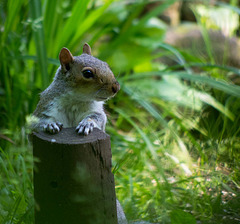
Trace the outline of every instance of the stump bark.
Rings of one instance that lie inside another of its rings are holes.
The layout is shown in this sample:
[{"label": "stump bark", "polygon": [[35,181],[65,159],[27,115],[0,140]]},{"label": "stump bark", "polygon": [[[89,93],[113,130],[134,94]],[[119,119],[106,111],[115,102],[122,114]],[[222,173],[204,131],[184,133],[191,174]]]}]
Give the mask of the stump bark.
[{"label": "stump bark", "polygon": [[76,133],[74,128],[66,128],[57,134],[51,135],[43,132],[37,133],[33,133],[33,154],[37,161],[34,166],[34,194],[36,206],[35,211],[35,224],[89,224],[106,223],[113,224],[117,223],[116,199],[115,190],[114,177],[111,171],[111,152],[110,139],[108,135],[98,129],[94,129],[93,133],[87,136],[80,136]]}]

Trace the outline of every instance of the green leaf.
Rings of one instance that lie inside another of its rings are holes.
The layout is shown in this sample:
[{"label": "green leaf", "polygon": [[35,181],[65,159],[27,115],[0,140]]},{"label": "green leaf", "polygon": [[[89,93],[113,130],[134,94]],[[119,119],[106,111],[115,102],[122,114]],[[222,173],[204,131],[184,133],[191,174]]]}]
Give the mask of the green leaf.
[{"label": "green leaf", "polygon": [[171,220],[171,224],[196,224],[196,221],[194,217],[189,213],[185,212],[181,210],[173,210],[170,215]]}]

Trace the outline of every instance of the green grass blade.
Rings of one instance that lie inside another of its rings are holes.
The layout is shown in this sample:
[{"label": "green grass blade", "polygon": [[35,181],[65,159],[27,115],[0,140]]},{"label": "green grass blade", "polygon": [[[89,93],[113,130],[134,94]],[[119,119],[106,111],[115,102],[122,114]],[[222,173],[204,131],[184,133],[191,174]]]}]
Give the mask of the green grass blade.
[{"label": "green grass blade", "polygon": [[216,80],[210,77],[206,76],[197,75],[182,73],[177,73],[173,74],[169,74],[169,75],[173,75],[184,79],[187,80],[194,81],[199,83],[203,83],[211,87],[222,91],[228,94],[238,97],[240,97],[240,87],[236,85],[230,84],[226,83],[228,82],[224,82],[221,80]]},{"label": "green grass blade", "polygon": [[[225,65],[210,64],[200,63],[188,63],[186,66],[192,67],[207,68],[213,68],[220,69],[224,71],[228,71],[240,76],[240,70],[237,68]],[[176,69],[185,68],[185,66],[184,65],[178,64],[180,65],[176,65],[168,67],[166,70],[172,70]]]},{"label": "green grass blade", "polygon": [[48,55],[53,56],[55,56],[55,48],[53,47],[56,43],[57,42],[58,44],[59,40],[56,37],[57,30],[62,26],[63,19],[63,15],[58,11],[60,10],[59,8],[61,4],[63,4],[61,0],[45,0],[43,8],[43,22],[45,34],[46,42],[46,47],[48,51]]},{"label": "green grass blade", "polygon": [[234,121],[235,117],[235,116],[230,110],[220,103],[214,98],[208,94],[206,93],[199,92],[195,92],[195,96],[201,100],[203,102],[211,106],[219,111],[226,116],[231,120]]},{"label": "green grass blade", "polygon": [[170,131],[173,137],[176,141],[178,143],[179,147],[183,152],[188,154],[187,149],[187,148],[184,143],[181,139],[178,134],[173,128],[169,126],[167,122],[162,116],[154,107],[150,102],[146,101],[142,95],[138,95],[138,93],[129,88],[125,86],[124,85],[123,89],[127,94],[147,111],[166,128]]},{"label": "green grass blade", "polygon": [[195,14],[195,18],[197,19],[197,23],[199,24],[200,29],[205,45],[207,53],[210,59],[211,64],[215,64],[215,59],[214,59],[212,46],[209,35],[207,28],[202,24],[201,25],[201,21],[200,17],[196,11],[197,10],[193,7],[191,7],[194,14]]},{"label": "green grass blade", "polygon": [[187,64],[186,63],[185,59],[184,58],[178,50],[171,46],[167,44],[163,43],[158,45],[160,46],[159,47],[163,48],[169,51],[175,55],[178,60],[179,64],[183,66],[181,67],[184,67],[186,71],[190,73],[192,72],[190,68],[188,67],[191,67]]},{"label": "green grass blade", "polygon": [[[19,58],[25,60],[30,60],[35,62],[39,61],[38,60],[37,56],[29,55],[22,55],[24,56],[20,56]],[[51,58],[47,58],[48,63],[56,66],[60,66],[60,64],[59,60]]]},{"label": "green grass blade", "polygon": [[71,38],[70,45],[71,46],[75,46],[81,39],[84,33],[88,31],[87,30],[91,28],[96,21],[102,16],[104,12],[111,4],[114,0],[108,0],[104,5],[97,9],[89,13],[89,14],[82,22],[78,24],[78,28],[76,29],[74,33],[75,35]]},{"label": "green grass blade", "polygon": [[10,30],[14,30],[19,24],[17,24],[16,15],[18,15],[20,13],[21,5],[25,2],[21,0],[17,1],[13,0],[8,0],[7,4],[8,12],[4,26],[4,32],[2,32],[2,45],[6,40],[8,33],[9,35]]},{"label": "green grass blade", "polygon": [[87,11],[87,7],[89,3],[90,0],[80,0],[82,1],[78,1],[75,3],[71,13],[71,15],[66,22],[66,23],[62,29],[60,28],[58,31],[58,36],[57,34],[59,41],[55,49],[56,49],[57,52],[58,50],[65,46],[68,47],[73,46],[69,43],[71,43],[76,35],[82,28],[82,24],[85,20],[85,16]]},{"label": "green grass blade", "polygon": [[170,72],[158,71],[154,71],[156,72],[140,73],[133,74],[130,76],[126,76],[120,79],[123,81],[138,79],[142,79],[151,77],[155,77],[160,76],[160,77],[165,76],[175,76],[180,78],[198,83],[206,84],[206,85],[224,92],[231,95],[238,97],[240,97],[240,86],[230,84],[221,80],[217,80],[211,77],[197,74],[191,74],[183,72]]},{"label": "green grass blade", "polygon": [[168,181],[162,167],[159,164],[158,160],[158,156],[156,152],[156,150],[150,139],[148,137],[128,115],[122,110],[118,108],[115,108],[115,112],[116,111],[122,116],[133,126],[143,139],[147,146],[147,148],[150,152],[152,156],[152,158],[156,163],[156,164],[158,167],[158,169],[161,174],[161,175],[164,179],[166,184],[168,184]]},{"label": "green grass blade", "polygon": [[39,69],[41,73],[42,87],[45,88],[49,85],[49,81],[48,70],[47,71],[48,66],[46,49],[45,42],[43,27],[42,22],[41,2],[40,0],[33,0],[31,1],[30,2],[30,12],[31,18],[33,22],[33,26],[32,29],[34,37],[35,45],[37,53]]}]

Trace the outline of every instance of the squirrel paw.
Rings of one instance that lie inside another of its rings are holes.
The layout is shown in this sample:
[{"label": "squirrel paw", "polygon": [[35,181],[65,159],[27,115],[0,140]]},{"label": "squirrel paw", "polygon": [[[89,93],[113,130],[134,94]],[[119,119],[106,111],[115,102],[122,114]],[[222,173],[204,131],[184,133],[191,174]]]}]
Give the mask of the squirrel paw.
[{"label": "squirrel paw", "polygon": [[44,125],[43,128],[45,132],[48,132],[52,134],[55,134],[61,131],[63,126],[64,125],[59,122],[52,122],[54,123],[49,123]]},{"label": "squirrel paw", "polygon": [[79,134],[83,134],[86,135],[90,134],[93,130],[94,126],[95,128],[95,123],[92,119],[88,118],[84,119],[83,119],[76,128],[76,132]]}]

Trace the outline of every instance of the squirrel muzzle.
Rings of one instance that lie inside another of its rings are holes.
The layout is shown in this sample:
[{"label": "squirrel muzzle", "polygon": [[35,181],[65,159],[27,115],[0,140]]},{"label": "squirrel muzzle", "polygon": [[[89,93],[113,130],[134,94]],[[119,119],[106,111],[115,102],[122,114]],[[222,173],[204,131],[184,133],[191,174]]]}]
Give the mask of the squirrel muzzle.
[{"label": "squirrel muzzle", "polygon": [[120,89],[120,86],[118,82],[116,81],[117,82],[113,83],[112,87],[112,91],[115,95]]}]

